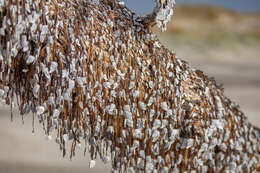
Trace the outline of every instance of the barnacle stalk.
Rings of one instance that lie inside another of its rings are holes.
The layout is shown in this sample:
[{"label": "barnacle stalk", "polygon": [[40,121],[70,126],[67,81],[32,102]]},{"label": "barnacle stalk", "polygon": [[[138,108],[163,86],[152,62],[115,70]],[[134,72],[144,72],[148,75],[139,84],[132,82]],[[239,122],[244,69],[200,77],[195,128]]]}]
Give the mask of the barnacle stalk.
[{"label": "barnacle stalk", "polygon": [[[80,0],[14,0],[10,1],[0,0],[0,97],[3,102],[10,105],[17,104],[21,116],[30,112],[39,119],[48,138],[52,138],[53,134],[64,156],[69,152],[70,157],[74,157],[76,148],[83,143],[91,158],[89,166],[94,167],[96,158],[100,157],[103,162],[112,164],[112,170],[116,172],[221,172],[225,171],[242,172],[251,172],[259,169],[260,153],[260,130],[251,125],[237,105],[224,96],[223,89],[218,86],[214,79],[209,78],[202,72],[192,68],[185,62],[177,58],[174,53],[166,49],[150,31],[145,20],[137,24],[133,13],[116,0],[112,6],[104,1]],[[173,1],[157,1],[153,19],[160,27],[164,28],[172,13]],[[67,143],[71,143],[71,149],[67,148]]]}]

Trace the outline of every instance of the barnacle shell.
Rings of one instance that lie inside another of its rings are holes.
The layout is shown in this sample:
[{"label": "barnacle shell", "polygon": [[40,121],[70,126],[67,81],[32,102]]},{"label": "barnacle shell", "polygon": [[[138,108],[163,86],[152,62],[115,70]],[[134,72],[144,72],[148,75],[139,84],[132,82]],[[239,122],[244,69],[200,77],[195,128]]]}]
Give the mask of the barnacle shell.
[{"label": "barnacle shell", "polygon": [[91,160],[89,164],[89,168],[94,168],[96,164],[95,160]]}]

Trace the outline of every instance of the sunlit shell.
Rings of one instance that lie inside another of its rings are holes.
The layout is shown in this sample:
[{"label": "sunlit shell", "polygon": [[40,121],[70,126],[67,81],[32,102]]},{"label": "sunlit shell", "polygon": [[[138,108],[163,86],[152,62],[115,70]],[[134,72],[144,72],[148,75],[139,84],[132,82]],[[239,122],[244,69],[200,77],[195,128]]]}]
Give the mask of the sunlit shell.
[{"label": "sunlit shell", "polygon": [[36,108],[37,114],[38,115],[40,115],[44,113],[45,109],[43,106],[39,106]]},{"label": "sunlit shell", "polygon": [[96,164],[96,161],[95,160],[91,160],[89,164],[89,168],[94,168]]}]

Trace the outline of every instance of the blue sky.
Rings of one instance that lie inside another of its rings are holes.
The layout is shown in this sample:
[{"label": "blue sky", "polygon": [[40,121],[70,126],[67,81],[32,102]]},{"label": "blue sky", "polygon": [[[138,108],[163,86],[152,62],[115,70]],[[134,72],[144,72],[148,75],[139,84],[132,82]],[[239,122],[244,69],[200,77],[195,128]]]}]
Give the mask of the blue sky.
[{"label": "blue sky", "polygon": [[[245,12],[256,12],[256,11],[260,12],[260,0],[176,0],[176,3],[179,4],[208,4],[222,6],[228,9],[230,9]],[[151,11],[151,10],[153,7],[153,1],[155,0],[121,0],[124,1],[127,5],[128,7],[136,12],[141,13],[141,14],[144,13]]]}]

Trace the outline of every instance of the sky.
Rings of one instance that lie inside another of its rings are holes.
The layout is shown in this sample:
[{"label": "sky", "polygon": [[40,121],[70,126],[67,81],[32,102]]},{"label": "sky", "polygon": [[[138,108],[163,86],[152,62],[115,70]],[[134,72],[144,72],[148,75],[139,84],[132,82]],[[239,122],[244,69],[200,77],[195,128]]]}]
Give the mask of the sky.
[{"label": "sky", "polygon": [[[260,0],[175,0],[177,4],[208,4],[221,6],[226,8],[238,11],[247,12],[260,12]],[[155,0],[122,0],[120,1],[124,1],[129,8],[140,14],[146,13],[152,10],[153,8],[153,1]]]}]

